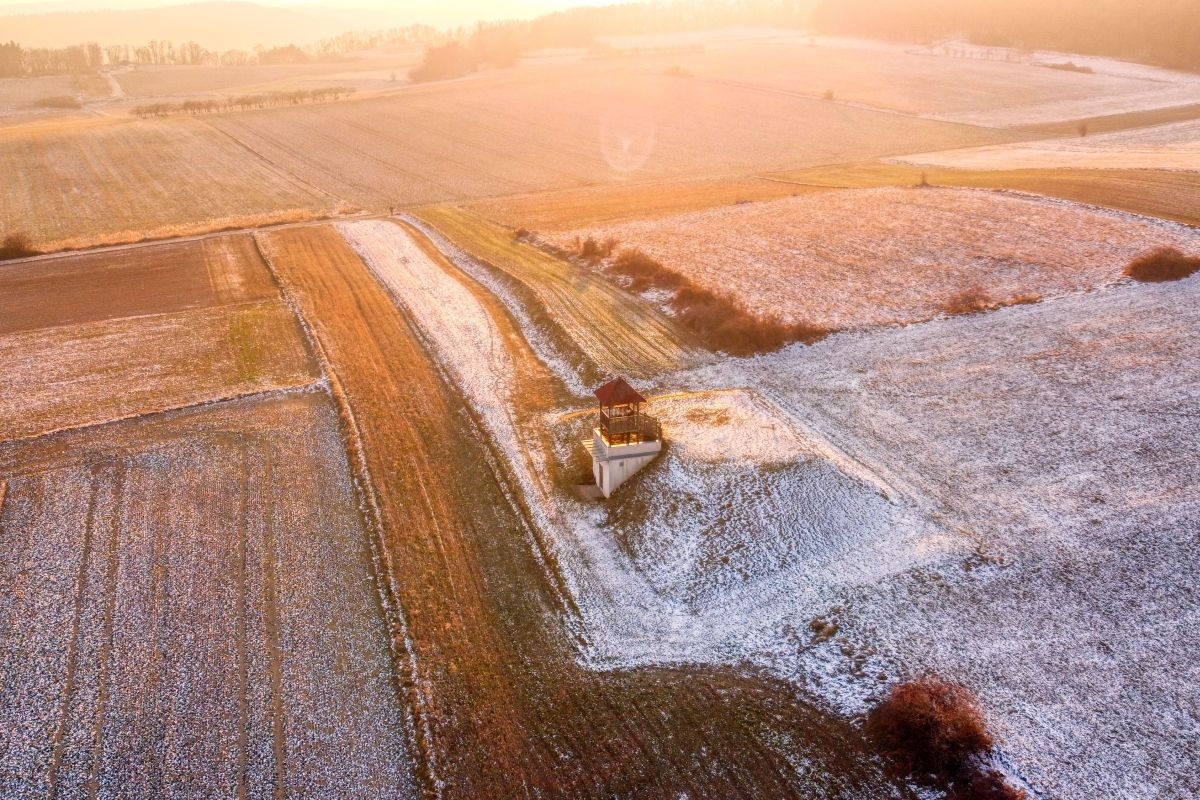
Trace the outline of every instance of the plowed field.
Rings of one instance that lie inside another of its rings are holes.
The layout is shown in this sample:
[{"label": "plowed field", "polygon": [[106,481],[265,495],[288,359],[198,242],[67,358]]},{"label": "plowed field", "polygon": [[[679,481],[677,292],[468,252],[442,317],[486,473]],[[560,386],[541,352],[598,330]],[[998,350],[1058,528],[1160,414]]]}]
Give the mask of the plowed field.
[{"label": "plowed field", "polygon": [[216,306],[278,297],[278,293],[249,235],[212,238],[72,256],[0,266],[0,335],[31,329]]},{"label": "plowed field", "polygon": [[0,130],[0,172],[6,176],[0,188],[0,216],[7,231],[23,231],[39,244],[50,246],[69,240],[134,240],[137,233],[222,219],[268,214],[289,210],[328,210],[334,202],[327,196],[285,174],[209,126],[187,117],[148,122],[130,121],[12,127]]},{"label": "plowed field", "polygon": [[332,408],[324,396],[310,393],[263,401],[241,401],[175,416],[144,419],[0,446],[0,663],[6,678],[0,700],[5,746],[0,753],[0,794],[7,798],[124,796],[412,798],[416,796],[406,741],[407,718],[392,677],[385,631],[370,578],[371,562]]}]

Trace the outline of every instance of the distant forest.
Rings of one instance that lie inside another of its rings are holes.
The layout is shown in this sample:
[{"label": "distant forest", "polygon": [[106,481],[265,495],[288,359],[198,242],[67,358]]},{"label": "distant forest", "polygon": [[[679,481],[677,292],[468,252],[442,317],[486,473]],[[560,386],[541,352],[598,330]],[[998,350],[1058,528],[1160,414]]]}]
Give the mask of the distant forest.
[{"label": "distant forest", "polygon": [[416,43],[429,45],[429,56],[413,77],[428,80],[464,74],[484,65],[503,66],[512,63],[521,51],[559,47],[595,47],[598,36],[678,32],[733,26],[770,26],[810,28],[823,33],[856,35],[925,43],[958,35],[978,44],[1054,50],[1110,56],[1200,72],[1200,0],[671,0],[578,8],[548,14],[533,20],[486,23],[446,31],[418,25],[384,31],[347,33],[307,45],[213,52],[194,42],[152,41],[140,46],[84,44],[62,49],[28,49],[15,42],[0,45],[0,77],[91,72],[104,65],[139,64],[244,65],[343,59],[362,50]]},{"label": "distant forest", "polygon": [[825,33],[848,34],[907,41],[924,42],[961,34],[976,44],[1052,50],[1107,56],[1200,72],[1200,0],[821,0],[810,19],[815,28]]}]

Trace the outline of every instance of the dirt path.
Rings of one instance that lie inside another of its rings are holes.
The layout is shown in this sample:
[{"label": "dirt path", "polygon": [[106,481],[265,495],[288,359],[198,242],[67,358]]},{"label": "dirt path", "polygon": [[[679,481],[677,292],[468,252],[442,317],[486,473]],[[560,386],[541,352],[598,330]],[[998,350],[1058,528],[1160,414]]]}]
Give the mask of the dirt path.
[{"label": "dirt path", "polygon": [[[665,667],[606,673],[582,669],[570,634],[571,619],[538,553],[506,475],[487,445],[474,415],[432,360],[414,327],[335,230],[311,228],[270,233],[259,238],[266,255],[309,327],[343,405],[343,421],[361,452],[368,498],[376,502],[390,591],[397,603],[397,655],[416,716],[428,796],[454,798],[586,797],[714,798],[906,796],[902,788],[885,785],[860,737],[841,721],[824,716],[800,700],[792,687],[752,672],[728,669]],[[544,404],[548,391],[510,319],[485,301],[516,358],[531,409]]]}]

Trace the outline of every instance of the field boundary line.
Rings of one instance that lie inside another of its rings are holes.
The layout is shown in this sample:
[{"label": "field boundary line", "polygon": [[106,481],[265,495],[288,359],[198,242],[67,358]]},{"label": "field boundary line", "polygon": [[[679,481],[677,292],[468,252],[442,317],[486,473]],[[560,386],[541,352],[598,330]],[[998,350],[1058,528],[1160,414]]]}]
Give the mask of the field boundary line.
[{"label": "field boundary line", "polygon": [[85,517],[83,539],[75,584],[74,611],[67,654],[67,664],[58,719],[51,739],[52,753],[47,775],[47,796],[52,800],[58,796],[58,773],[62,758],[65,733],[70,710],[70,700],[74,691],[75,663],[77,656],[83,600],[87,587],[87,573],[93,545],[93,533],[99,489],[97,476],[103,467],[95,465],[91,470],[88,505]]},{"label": "field boundary line", "polygon": [[379,219],[387,215],[368,211],[339,216],[333,214],[306,220],[281,222],[270,224],[218,229],[178,236],[147,238],[135,241],[119,242],[75,249],[64,249],[0,261],[0,271],[7,267],[78,256],[118,252],[131,249],[197,241],[227,236],[252,235],[258,232],[300,227],[318,226],[344,220]]},{"label": "field boundary line", "polygon": [[325,376],[324,385],[337,406],[354,486],[358,495],[370,554],[372,578],[389,633],[388,640],[396,669],[396,691],[403,704],[411,710],[412,720],[406,731],[425,785],[424,794],[433,800],[441,800],[442,781],[438,778],[431,724],[425,710],[415,648],[409,635],[408,624],[395,587],[392,582],[395,571],[390,552],[384,545],[383,515],[368,464],[358,422],[345,391],[322,342],[303,314],[300,302],[282,279],[278,269],[255,235],[254,242],[283,299],[296,318]]}]

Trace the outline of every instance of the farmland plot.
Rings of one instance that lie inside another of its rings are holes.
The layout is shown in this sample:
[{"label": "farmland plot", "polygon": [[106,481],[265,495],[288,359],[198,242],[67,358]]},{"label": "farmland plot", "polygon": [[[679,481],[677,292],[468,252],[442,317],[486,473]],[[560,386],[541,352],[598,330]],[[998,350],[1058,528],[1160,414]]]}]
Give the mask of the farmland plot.
[{"label": "farmland plot", "polygon": [[318,376],[293,316],[276,300],[209,309],[107,320],[18,332],[0,336],[0,362],[5,363],[6,389],[0,397],[0,441],[32,436],[70,426],[74,427],[278,388],[296,387],[313,383]]},{"label": "farmland plot", "polygon": [[0,215],[7,231],[25,231],[37,244],[52,247],[135,240],[139,234],[169,235],[174,229],[211,221],[270,214],[326,211],[334,205],[334,200],[272,167],[237,143],[195,119],[180,118],[161,121],[19,126],[0,130],[0,168],[7,177],[0,188]]},{"label": "farmland plot", "polygon": [[1063,198],[1082,203],[1180,222],[1195,226],[1200,225],[1200,173],[1156,170],[1092,170],[1082,169],[964,170],[942,169],[890,163],[875,162],[814,168],[775,174],[773,179],[798,183],[800,188],[815,191],[821,188],[866,188],[918,185],[923,175],[930,185],[1004,189]]},{"label": "farmland plot", "polygon": [[566,334],[560,349],[581,352],[590,369],[580,371],[592,378],[608,372],[649,375],[695,363],[705,357],[694,338],[682,331],[650,304],[594,276],[585,270],[518,241],[506,230],[462,210],[444,207],[419,211],[419,218],[448,240],[438,244],[445,249],[461,248],[468,259],[474,258],[499,270],[530,292],[537,303]]},{"label": "farmland plot", "polygon": [[249,235],[210,238],[72,256],[65,256],[0,267],[0,335],[26,330],[131,316],[138,316],[275,298],[279,295]]},{"label": "farmland plot", "polygon": [[[978,691],[1011,761],[1046,796],[1083,799],[1099,795],[1186,799],[1200,790],[1192,765],[1197,731],[1193,686],[1199,642],[1195,629],[1200,474],[1196,458],[1195,338],[1200,327],[1194,279],[1173,284],[1125,286],[999,312],[865,334],[836,336],[807,350],[796,348],[741,366],[713,369],[699,384],[756,385],[799,422],[837,440],[842,450],[931,507],[936,515],[977,542],[977,552],[865,587],[821,613],[836,622],[850,650],[870,646],[889,676],[932,670],[962,679]],[[868,680],[845,685],[829,684],[831,699],[855,709],[873,690]],[[799,655],[799,663],[838,659],[834,646],[820,645]],[[793,645],[779,644],[771,657],[790,660]]]},{"label": "farmland plot", "polygon": [[833,191],[754,204],[732,206],[660,219],[557,233],[550,238],[565,247],[578,236],[613,237],[624,246],[640,248],[673,270],[714,291],[731,293],[752,311],[839,329],[914,322],[936,316],[957,293],[976,288],[998,303],[1027,295],[1048,296],[1114,282],[1130,259],[1157,246],[1174,245],[1188,251],[1200,251],[1200,236],[1189,227],[1032,197],[971,190],[919,188],[884,188]]},{"label": "farmland plot", "polygon": [[946,151],[907,156],[898,160],[902,162],[962,169],[1037,169],[1060,168],[1089,169],[1155,169],[1200,172],[1200,121],[1192,120],[1157,126],[1101,134],[1085,137]]},{"label": "farmland plot", "polygon": [[1147,70],[1147,75],[1110,72],[1100,65],[1094,74],[1049,69],[1027,62],[959,58],[863,44],[852,40],[827,40],[815,47],[798,41],[716,49],[697,54],[675,54],[661,57],[664,63],[676,64],[701,79],[713,79],[817,98],[830,91],[836,101],[990,127],[1013,126],[1200,102],[1200,79],[1193,75],[1165,70]]},{"label": "farmland plot", "polygon": [[665,75],[585,65],[568,69],[536,70],[507,79],[483,79],[421,88],[384,99],[226,115],[211,122],[275,164],[357,205],[374,208],[510,194],[540,189],[620,182],[630,178],[707,177],[936,149],[929,144],[941,141],[940,148],[1013,140],[1008,134],[712,84],[678,81]]},{"label": "farmland plot", "polygon": [[595,187],[550,191],[487,200],[466,205],[468,211],[512,229],[526,228],[540,231],[563,230],[632,220],[653,218],[725,205],[786,197],[820,190],[813,187],[754,177]]},{"label": "farmland plot", "polygon": [[370,560],[333,411],[322,395],[300,395],[94,428],[22,445],[0,445],[0,485],[8,488],[0,512],[4,585],[0,597],[0,623],[6,631],[0,653],[7,677],[0,708],[7,736],[0,773],[5,798],[99,795],[226,797],[339,796],[362,798],[417,797],[405,736],[407,722],[390,670],[386,633],[370,579]]},{"label": "farmland plot", "polygon": [[[1101,794],[1185,798],[1196,794],[1189,742],[1197,734],[1190,689],[1200,643],[1188,625],[1197,608],[1192,571],[1198,517],[1192,342],[1199,326],[1194,279],[1164,286],[1122,285],[988,314],[833,337],[810,348],[792,347],[774,355],[707,366],[658,380],[702,393],[654,402],[672,443],[664,457],[626,488],[622,505],[606,512],[539,489],[527,455],[503,414],[486,424],[545,532],[586,630],[585,663],[595,666],[752,662],[804,687],[847,715],[860,714],[896,679],[932,670],[964,681],[981,694],[1007,764],[1046,796],[1083,799]],[[501,374],[483,355],[454,344],[458,333],[436,323],[435,295],[406,291],[404,300],[468,394],[481,378]],[[578,430],[558,436],[557,458],[576,457]],[[710,401],[708,389],[754,385],[756,392],[722,392]]]},{"label": "farmland plot", "polygon": [[[454,394],[448,392],[417,337],[426,340],[451,379],[499,393],[483,411],[488,419],[507,418],[536,440],[537,435],[519,415],[503,417],[511,381],[521,381],[525,408],[540,408],[548,392],[541,367],[520,363],[510,376],[465,371],[489,358],[531,359],[506,315],[492,316],[477,286],[438,267],[400,226],[372,222],[358,241],[380,272],[402,282],[390,296],[333,230],[312,228],[272,232],[261,240],[287,291],[311,325],[353,430],[378,503],[385,552],[393,565],[390,585],[403,611],[414,671],[413,696],[429,772],[447,797],[628,796],[752,797],[806,794],[850,798],[911,795],[902,787],[887,786],[856,732],[804,705],[783,683],[722,669],[657,667],[610,673],[581,670],[575,660],[574,623],[561,602],[553,565],[539,558],[526,523],[512,515],[514,496],[496,481],[498,465]],[[455,294],[463,320],[429,325],[446,292]],[[474,337],[481,329],[496,346],[481,355]],[[511,425],[497,443],[505,453],[518,430]],[[444,356],[451,353],[463,357],[462,370]]]}]

